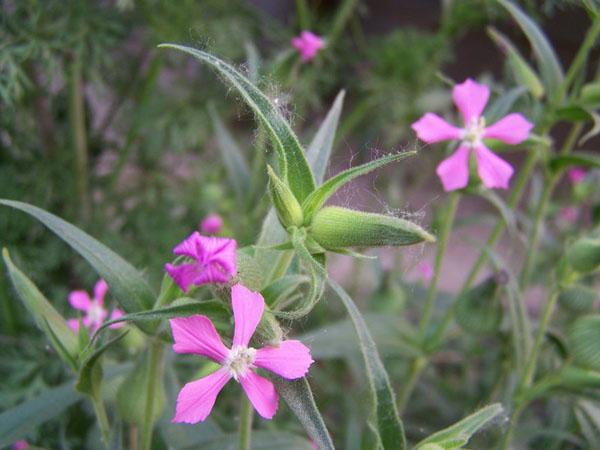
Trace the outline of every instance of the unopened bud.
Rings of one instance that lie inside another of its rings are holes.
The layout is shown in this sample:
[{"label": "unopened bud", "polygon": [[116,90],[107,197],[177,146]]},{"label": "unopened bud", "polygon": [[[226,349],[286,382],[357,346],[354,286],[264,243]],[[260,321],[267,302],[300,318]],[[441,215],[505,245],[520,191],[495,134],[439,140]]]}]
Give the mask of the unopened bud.
[{"label": "unopened bud", "polygon": [[269,187],[273,203],[280,222],[286,229],[291,226],[301,226],[303,221],[303,215],[301,206],[287,185],[280,179],[277,176],[271,167],[267,166],[269,178]]},{"label": "unopened bud", "polygon": [[316,242],[325,248],[330,250],[351,247],[366,247],[410,245],[425,241],[434,242],[435,238],[419,226],[406,220],[392,216],[364,212],[338,207],[327,207],[320,210],[314,217],[311,223],[309,234]]},{"label": "unopened bud", "polygon": [[600,238],[583,237],[574,242],[567,250],[567,256],[569,264],[575,271],[582,273],[588,273],[594,271],[600,267]]}]

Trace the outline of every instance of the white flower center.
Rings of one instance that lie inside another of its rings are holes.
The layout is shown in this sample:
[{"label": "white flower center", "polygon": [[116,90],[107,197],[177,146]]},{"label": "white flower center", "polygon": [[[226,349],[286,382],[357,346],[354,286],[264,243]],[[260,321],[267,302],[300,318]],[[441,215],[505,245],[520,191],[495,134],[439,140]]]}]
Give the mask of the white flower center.
[{"label": "white flower center", "polygon": [[237,380],[239,377],[244,375],[254,362],[256,353],[256,349],[244,346],[235,346],[229,350],[229,353],[225,362],[225,367],[227,367],[233,377]]},{"label": "white flower center", "polygon": [[470,123],[462,131],[462,137],[463,141],[473,148],[481,144],[482,142],[483,134],[485,130],[485,117],[476,117],[471,119]]},{"label": "white flower center", "polygon": [[100,305],[95,302],[92,302],[88,311],[88,316],[91,322],[95,324],[97,323],[101,323],[103,321],[104,317],[104,309]]}]

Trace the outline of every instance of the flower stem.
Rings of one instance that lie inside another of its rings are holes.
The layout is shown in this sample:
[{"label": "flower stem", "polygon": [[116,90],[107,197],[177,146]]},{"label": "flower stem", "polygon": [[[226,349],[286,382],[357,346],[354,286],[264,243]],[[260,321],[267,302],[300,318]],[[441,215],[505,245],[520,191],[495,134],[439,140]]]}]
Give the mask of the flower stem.
[{"label": "flower stem", "polygon": [[253,421],[254,411],[247,397],[242,393],[240,404],[240,414],[239,435],[240,439],[239,443],[239,450],[250,450],[251,446],[252,423]]},{"label": "flower stem", "polygon": [[428,360],[426,356],[418,356],[412,360],[404,380],[402,388],[398,395],[397,407],[400,415],[402,413],[408,402],[418,379],[421,373],[428,364]]},{"label": "flower stem", "polygon": [[146,396],[146,403],[144,419],[141,436],[140,450],[150,450],[152,442],[154,415],[155,415],[155,399],[157,391],[160,387],[160,383],[162,383],[161,367],[163,359],[163,346],[159,341],[154,341],[149,344],[148,367],[148,374]]},{"label": "flower stem", "polygon": [[100,430],[103,443],[108,447],[110,440],[110,427],[104,404],[100,395],[92,395],[91,397],[94,409]]}]

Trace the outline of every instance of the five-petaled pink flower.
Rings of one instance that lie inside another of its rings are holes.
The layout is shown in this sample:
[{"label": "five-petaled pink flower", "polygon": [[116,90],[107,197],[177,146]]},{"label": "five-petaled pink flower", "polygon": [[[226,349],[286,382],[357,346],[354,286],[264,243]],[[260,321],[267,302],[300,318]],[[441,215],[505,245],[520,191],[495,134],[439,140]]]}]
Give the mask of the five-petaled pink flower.
[{"label": "five-petaled pink flower", "polygon": [[585,178],[586,176],[586,170],[581,167],[574,167],[570,169],[569,169],[567,173],[567,175],[572,184],[578,184],[582,182]]},{"label": "five-petaled pink flower", "polygon": [[[86,328],[94,332],[101,326],[108,316],[108,312],[104,305],[104,301],[108,288],[107,284],[102,278],[95,284],[94,291],[94,298],[90,298],[89,294],[85,291],[81,290],[72,291],[69,295],[68,300],[72,307],[85,313],[81,321]],[[79,331],[80,319],[69,319],[67,322],[69,327],[75,332]],[[118,319],[124,315],[122,310],[115,308],[110,316],[110,320]],[[119,328],[125,325],[123,323],[110,324],[110,328]]]},{"label": "five-petaled pink flower", "polygon": [[194,262],[177,265],[166,264],[165,269],[177,284],[184,292],[188,292],[190,285],[198,286],[211,283],[226,283],[236,272],[236,255],[237,243],[234,239],[201,236],[199,232],[194,232],[172,250],[174,254],[191,258]]},{"label": "five-petaled pink flower", "polygon": [[221,230],[223,226],[223,220],[219,215],[215,214],[210,214],[203,219],[200,224],[200,229],[202,233],[209,234],[218,234]]},{"label": "five-petaled pink flower", "polygon": [[442,182],[445,192],[463,188],[468,185],[470,154],[474,152],[479,176],[486,188],[507,188],[513,172],[512,166],[495,154],[484,145],[483,139],[495,139],[510,144],[519,144],[527,138],[533,125],[520,114],[516,113],[509,114],[487,128],[482,113],[488,101],[490,93],[489,88],[470,79],[457,85],[453,88],[453,101],[463,116],[464,128],[455,127],[436,114],[427,113],[411,126],[420,139],[428,143],[434,143],[449,140],[460,140],[460,145],[454,154],[440,163],[436,171]]},{"label": "five-petaled pink flower", "polygon": [[212,410],[218,394],[227,382],[232,378],[239,382],[257,412],[265,419],[272,419],[278,407],[278,395],[272,382],[256,373],[254,369],[259,368],[268,370],[287,379],[296,379],[305,375],[313,361],[308,348],[298,340],[283,340],[276,346],[268,346],[257,349],[249,347],[249,342],[262,317],[265,305],[263,297],[240,284],[235,284],[231,291],[234,320],[234,332],[231,350],[224,345],[210,319],[202,315],[171,319],[170,323],[174,340],[173,350],[177,353],[203,355],[223,366],[210,375],[186,384],[181,390],[177,398],[176,411],[173,422],[195,423],[205,420]]},{"label": "five-petaled pink flower", "polygon": [[295,47],[301,55],[303,62],[307,62],[311,60],[315,57],[319,50],[323,48],[325,45],[324,39],[310,31],[302,31],[298,37],[294,37],[291,42],[293,47]]},{"label": "five-petaled pink flower", "polygon": [[432,265],[428,262],[423,262],[419,264],[418,269],[420,275],[423,281],[427,282],[431,281],[434,275],[434,270]]}]

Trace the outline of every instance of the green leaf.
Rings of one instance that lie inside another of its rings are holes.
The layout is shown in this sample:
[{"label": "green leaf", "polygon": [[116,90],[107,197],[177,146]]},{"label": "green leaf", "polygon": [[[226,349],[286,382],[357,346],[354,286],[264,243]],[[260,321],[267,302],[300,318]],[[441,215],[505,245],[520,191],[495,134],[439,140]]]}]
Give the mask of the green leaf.
[{"label": "green leaf", "polygon": [[94,339],[106,328],[114,324],[125,322],[141,323],[150,321],[163,320],[180,317],[185,317],[196,314],[203,314],[209,316],[216,326],[221,323],[229,321],[229,314],[221,302],[215,300],[201,301],[194,300],[190,298],[183,297],[174,301],[171,305],[157,309],[124,315],[117,319],[110,320],[103,323],[98,329],[94,335]]},{"label": "green leaf", "polygon": [[497,296],[498,283],[495,276],[491,276],[482,282],[461,295],[457,300],[455,316],[458,324],[468,332],[476,334],[486,334],[496,332],[499,328],[502,318],[502,306]]},{"label": "green leaf", "polygon": [[21,271],[15,266],[10,257],[8,250],[5,247],[2,252],[3,258],[9,274],[12,283],[19,297],[32,316],[37,325],[46,333],[52,344],[59,354],[72,368],[76,370],[76,360],[79,353],[79,345],[77,337],[68,326],[65,320],[39,290],[33,282]]},{"label": "green leaf", "polygon": [[279,394],[304,427],[306,431],[320,450],[334,450],[334,446],[329,433],[322,417],[315,403],[314,398],[309,384],[305,377],[297,380],[286,380],[279,377],[273,376],[272,380],[276,387]]},{"label": "green leaf", "polygon": [[595,82],[586,84],[582,87],[579,100],[579,104],[584,107],[594,110],[600,109],[600,82]]},{"label": "green leaf", "polygon": [[498,0],[501,5],[511,14],[529,40],[538,63],[540,72],[546,91],[550,96],[560,91],[560,87],[564,80],[564,73],[559,61],[550,43],[542,31],[535,22],[524,13],[520,7],[507,0]]},{"label": "green leaf", "polygon": [[516,81],[527,87],[530,93],[536,98],[541,98],[544,94],[544,87],[535,72],[508,38],[492,27],[488,27],[488,34],[500,49],[506,54],[508,62],[511,68]]},{"label": "green leaf", "polygon": [[357,167],[351,168],[341,172],[327,181],[307,197],[302,205],[304,216],[305,224],[309,224],[315,214],[319,211],[326,201],[342,187],[353,179],[366,174],[378,168],[393,162],[398,161],[407,157],[416,155],[415,151],[388,155]]},{"label": "green leaf", "polygon": [[95,396],[99,394],[102,373],[101,368],[97,363],[102,354],[113,344],[122,339],[129,331],[125,331],[111,339],[95,350],[90,354],[84,357],[77,382],[75,387],[80,392]]},{"label": "green leaf", "polygon": [[575,153],[566,155],[558,155],[551,158],[549,162],[550,168],[554,171],[562,170],[569,167],[578,166],[589,168],[600,168],[600,156],[594,153],[590,153],[579,151]]},{"label": "green leaf", "polygon": [[266,303],[271,309],[275,309],[287,299],[300,286],[310,281],[309,277],[297,274],[286,275],[270,284],[261,291]]},{"label": "green leaf", "polygon": [[329,162],[342,109],[345,95],[345,91],[343,90],[338,93],[334,102],[307,149],[307,159],[313,171],[317,185],[320,185],[323,181],[327,167]]},{"label": "green leaf", "polygon": [[415,448],[418,450],[422,450],[426,444],[436,444],[447,450],[459,449],[468,443],[472,436],[489,422],[495,418],[503,412],[502,406],[498,403],[487,406],[472,414],[453,425],[432,435],[418,443]]},{"label": "green leaf", "polygon": [[351,319],[358,337],[360,350],[365,363],[372,399],[374,412],[374,418],[373,429],[376,430],[384,450],[402,450],[406,448],[406,441],[402,424],[396,406],[395,396],[387,373],[379,355],[377,348],[361,314],[348,294],[334,281],[329,279],[329,284],[342,301]]},{"label": "green leaf", "polygon": [[276,149],[279,155],[281,176],[287,183],[299,202],[303,201],[315,188],[315,181],[304,152],[297,138],[286,121],[267,97],[259,90],[244,76],[233,67],[214,56],[201,50],[175,44],[161,44],[158,48],[171,48],[185,52],[210,65],[229,81],[253,110],[265,126],[269,134],[274,141]]},{"label": "green leaf", "polygon": [[62,412],[75,403],[81,400],[83,396],[75,390],[72,382],[68,382],[58,387],[49,389],[37,396],[26,401],[15,407],[2,412],[0,415],[0,447],[8,446],[17,440],[22,439],[30,432],[37,429],[42,424],[49,420],[54,419],[60,416]]},{"label": "green leaf", "polygon": [[600,407],[593,402],[586,400],[580,400],[575,408],[575,414],[579,425],[591,449],[600,441]]},{"label": "green leaf", "polygon": [[240,202],[246,197],[249,190],[250,182],[250,170],[246,161],[243,156],[241,151],[235,140],[218,115],[212,103],[209,108],[209,111],[217,137],[217,141],[223,163],[225,167],[229,183],[233,188]]},{"label": "green leaf", "polygon": [[[149,309],[153,306],[155,296],[143,277],[136,269],[109,248],[78,228],[54,215],[37,207],[22,202],[0,199],[0,204],[20,210],[34,217],[42,223],[68,244],[91,264],[101,277],[106,280],[110,287],[111,293],[117,300],[126,312],[132,313]],[[144,324],[145,330],[152,332],[155,328],[150,324]]]},{"label": "green leaf", "polygon": [[569,331],[569,340],[571,351],[577,363],[584,367],[587,367],[595,370],[600,371],[600,315],[589,315],[578,319]]}]

